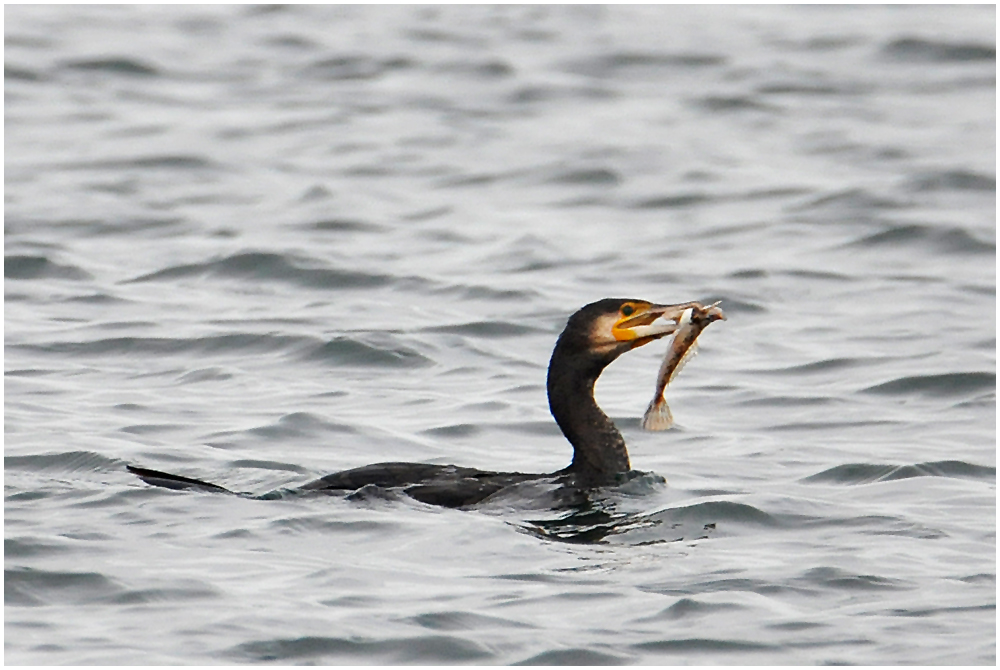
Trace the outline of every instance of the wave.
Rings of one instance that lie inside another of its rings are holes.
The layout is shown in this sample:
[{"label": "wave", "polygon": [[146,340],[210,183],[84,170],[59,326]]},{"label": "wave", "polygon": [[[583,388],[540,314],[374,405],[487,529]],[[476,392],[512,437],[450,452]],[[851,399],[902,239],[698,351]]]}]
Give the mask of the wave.
[{"label": "wave", "polygon": [[71,451],[67,452],[54,452],[42,454],[19,456],[4,456],[4,470],[23,470],[35,472],[44,471],[67,473],[78,472],[97,472],[121,469],[122,465],[121,460],[109,458],[97,453],[86,451]]},{"label": "wave", "polygon": [[728,603],[702,602],[692,598],[684,597],[652,616],[646,617],[636,620],[641,622],[671,621],[702,617],[728,611],[733,611],[747,609],[744,605],[736,603]]},{"label": "wave", "polygon": [[995,175],[989,175],[967,170],[955,169],[931,171],[918,174],[908,179],[907,186],[914,191],[977,191],[996,194],[996,180]]},{"label": "wave", "polygon": [[700,502],[685,506],[662,510],[649,516],[650,520],[658,523],[695,522],[708,525],[723,522],[731,522],[735,524],[773,527],[781,525],[779,519],[752,505],[737,502],[722,500]]},{"label": "wave", "polygon": [[844,213],[870,213],[874,211],[889,209],[899,209],[905,206],[905,202],[874,194],[863,188],[850,188],[831,193],[820,195],[803,204],[790,208],[793,211],[816,211],[826,214],[840,216]]},{"label": "wave", "polygon": [[461,423],[435,427],[422,430],[421,433],[431,437],[447,439],[452,438],[456,438],[460,439],[469,438],[482,434],[483,428],[479,425],[468,423]]},{"label": "wave", "polygon": [[136,77],[155,77],[161,74],[159,69],[137,59],[125,57],[109,57],[103,58],[70,60],[62,63],[60,67],[64,70],[90,72],[119,76]]},{"label": "wave", "polygon": [[36,82],[43,79],[43,75],[36,71],[25,67],[8,65],[4,65],[4,77],[5,81],[13,81]]},{"label": "wave", "polygon": [[861,590],[875,590],[908,588],[907,584],[901,580],[894,579],[868,574],[861,574],[848,571],[839,568],[823,566],[812,568],[791,580],[793,584],[797,583],[804,586],[831,589],[856,591]]},{"label": "wave", "polygon": [[633,659],[627,656],[609,654],[583,648],[568,648],[543,652],[522,661],[512,663],[512,665],[537,666],[591,666],[624,665],[631,663]]},{"label": "wave", "polygon": [[920,38],[906,37],[894,40],[883,47],[882,52],[883,56],[896,61],[916,63],[938,63],[984,61],[996,61],[996,45],[982,44],[970,42],[960,43],[930,40]]},{"label": "wave", "polygon": [[335,662],[342,662],[346,658],[354,658],[363,663],[392,664],[431,662],[469,663],[493,657],[494,653],[486,647],[472,641],[458,637],[437,635],[396,638],[373,639],[315,636],[292,638],[279,638],[242,643],[230,649],[228,655],[241,662],[259,662],[320,660],[327,656]]},{"label": "wave", "polygon": [[693,101],[694,105],[705,111],[719,113],[750,111],[777,113],[781,111],[780,107],[760,100],[758,96],[744,95],[721,96],[716,94],[698,98]]},{"label": "wave", "polygon": [[348,367],[412,368],[433,365],[434,361],[412,348],[394,343],[386,333],[374,333],[369,341],[350,336],[340,336],[328,341],[306,336],[251,333],[229,333],[220,335],[186,338],[148,337],[118,337],[87,341],[70,341],[7,345],[15,348],[51,354],[60,354],[73,356],[142,355],[162,356],[167,355],[218,355],[256,353],[285,353],[303,361],[318,362],[333,366]]},{"label": "wave", "polygon": [[383,232],[383,227],[376,224],[354,219],[323,219],[306,224],[301,225],[300,227],[307,230],[312,230],[324,232],[343,232],[347,233],[364,232],[373,232],[371,233]]},{"label": "wave", "polygon": [[183,384],[195,384],[199,383],[221,381],[233,378],[233,374],[221,368],[213,366],[214,367],[201,368],[189,371],[182,374],[178,379],[178,383]]},{"label": "wave", "polygon": [[508,61],[497,57],[490,57],[485,59],[472,58],[467,60],[458,60],[448,61],[435,66],[434,70],[453,76],[467,77],[474,80],[492,81],[506,79],[514,75],[516,69],[514,65]]},{"label": "wave", "polygon": [[957,615],[982,611],[983,612],[995,612],[995,603],[989,603],[980,605],[959,606],[923,607],[901,608],[892,608],[885,613],[892,616],[917,617],[932,617],[942,615],[947,618],[952,618]]},{"label": "wave", "polygon": [[724,55],[708,53],[672,53],[648,51],[619,51],[571,61],[565,64],[562,69],[568,72],[594,78],[633,78],[644,74],[649,75],[668,74],[679,69],[687,69],[723,66],[727,60]]},{"label": "wave", "polygon": [[80,356],[127,355],[168,355],[255,352],[278,352],[319,346],[315,337],[246,333],[230,333],[220,335],[186,338],[154,337],[118,337],[87,341],[70,341],[9,345],[17,348],[46,353]]},{"label": "wave", "polygon": [[[263,437],[276,440],[299,438],[333,432],[344,434],[350,434],[359,433],[358,429],[348,424],[330,422],[316,415],[305,412],[294,412],[283,416],[273,423],[248,429],[244,432]],[[275,469],[292,470],[296,472],[306,472],[301,468],[270,462],[240,461],[231,463],[231,467],[261,467],[267,469]],[[215,435],[225,435],[233,433],[218,433]]]},{"label": "wave", "polygon": [[339,289],[372,288],[390,285],[399,278],[390,275],[317,267],[308,267],[313,261],[284,254],[261,252],[244,252],[205,262],[173,266],[131,279],[125,283],[135,283],[208,276],[246,280],[287,282],[301,287],[321,289]]},{"label": "wave", "polygon": [[761,374],[776,374],[780,375],[789,374],[795,375],[806,373],[836,371],[869,365],[872,359],[842,357],[822,360],[804,364],[786,367],[759,370],[754,372]]},{"label": "wave", "polygon": [[524,325],[507,321],[480,321],[460,324],[425,327],[419,332],[431,332],[470,336],[478,338],[501,338],[514,337],[536,333],[548,333],[548,330]]},{"label": "wave", "polygon": [[673,581],[661,585],[653,584],[646,586],[644,590],[654,593],[685,598],[697,594],[739,591],[771,596],[779,592],[791,592],[808,596],[816,596],[819,592],[831,590],[842,591],[874,591],[907,589],[911,586],[905,581],[872,574],[858,573],[835,567],[821,566],[806,570],[798,575],[793,576],[782,574],[779,582],[763,578],[732,577],[679,584]]},{"label": "wave", "polygon": [[826,271],[802,269],[784,271],[782,274],[798,279],[817,280],[843,282],[853,282],[858,281],[858,278],[846,274],[830,271]]},{"label": "wave", "polygon": [[433,365],[434,361],[411,348],[387,343],[382,345],[360,341],[350,337],[338,337],[310,350],[301,357],[302,360],[320,362],[336,366],[406,368],[423,367]]},{"label": "wave", "polygon": [[4,597],[5,605],[26,606],[40,606],[52,604],[83,604],[106,600],[122,593],[124,589],[111,579],[97,572],[50,571],[21,567],[5,569],[4,576]]},{"label": "wave", "polygon": [[603,167],[569,169],[558,173],[548,179],[548,183],[567,185],[602,186],[617,186],[623,182],[623,177],[618,171]]},{"label": "wave", "polygon": [[146,170],[162,169],[167,170],[179,170],[183,171],[216,169],[221,166],[210,159],[203,156],[188,154],[155,154],[126,158],[118,158],[103,160],[85,160],[61,163],[57,166],[61,169],[86,171],[97,170],[106,170],[114,172],[125,171],[137,169]]},{"label": "wave", "polygon": [[[186,603],[193,599],[218,598],[221,594],[216,589],[198,581],[185,579],[173,580],[173,586],[141,589],[128,589],[102,574],[95,572],[80,572],[41,570],[23,567],[5,569],[5,604],[9,606],[34,606],[99,603],[132,605],[136,604],[170,602]],[[23,540],[5,541],[5,551],[13,550],[13,556],[34,556],[41,546],[50,547]]]},{"label": "wave", "polygon": [[4,266],[5,279],[17,279],[21,280],[40,279],[55,279],[84,280],[91,279],[92,275],[84,270],[73,265],[61,264],[51,260],[46,256],[18,255],[5,255]]},{"label": "wave", "polygon": [[388,73],[415,67],[417,62],[405,57],[393,57],[385,59],[376,58],[365,55],[338,55],[316,61],[303,68],[299,73],[308,78],[326,81],[369,80],[378,78]]},{"label": "wave", "polygon": [[971,479],[994,481],[996,477],[996,468],[972,464],[964,461],[938,461],[908,465],[877,464],[867,463],[855,463],[839,465],[802,479],[803,482],[814,483],[818,482],[855,485],[927,476]]},{"label": "wave", "polygon": [[715,200],[714,196],[703,193],[693,192],[689,193],[679,193],[648,198],[638,200],[626,206],[633,209],[643,210],[654,209],[672,209],[690,207],[707,203]]},{"label": "wave", "polygon": [[885,246],[898,247],[902,245],[911,245],[925,248],[936,253],[967,254],[996,254],[996,243],[983,241],[970,234],[965,228],[936,226],[916,224],[906,224],[904,225],[893,225],[881,232],[865,236],[848,243],[847,247],[879,248]]},{"label": "wave", "polygon": [[[85,235],[122,235],[133,236],[138,233],[147,233],[154,235],[179,234],[187,231],[184,218],[179,217],[162,217],[140,216],[116,218],[110,220],[90,219],[18,219],[5,222],[7,235],[20,235],[44,228],[56,229],[61,233],[72,231]],[[103,166],[90,162],[89,166],[99,168]]]},{"label": "wave", "polygon": [[537,629],[538,626],[510,619],[462,611],[443,611],[426,613],[412,616],[404,620],[431,630],[472,630],[478,628],[512,628]]},{"label": "wave", "polygon": [[778,650],[781,646],[749,641],[728,640],[719,638],[699,638],[683,638],[653,641],[631,645],[635,649],[647,652],[663,653],[668,652],[696,652],[700,653],[723,652],[736,653],[754,651]]},{"label": "wave", "polygon": [[401,524],[396,522],[364,520],[350,521],[309,516],[310,517],[288,517],[272,521],[269,526],[283,534],[304,534],[308,535],[323,534],[334,534],[343,535],[349,533],[371,534],[372,533],[388,535],[401,532]]},{"label": "wave", "polygon": [[958,397],[996,390],[996,374],[988,372],[964,372],[927,375],[908,376],[902,377],[866,388],[863,392],[876,394],[899,395],[921,395],[933,397]]},{"label": "wave", "polygon": [[759,95],[798,95],[847,97],[865,92],[865,88],[861,84],[851,83],[820,83],[810,79],[784,81],[760,85],[755,88]]}]

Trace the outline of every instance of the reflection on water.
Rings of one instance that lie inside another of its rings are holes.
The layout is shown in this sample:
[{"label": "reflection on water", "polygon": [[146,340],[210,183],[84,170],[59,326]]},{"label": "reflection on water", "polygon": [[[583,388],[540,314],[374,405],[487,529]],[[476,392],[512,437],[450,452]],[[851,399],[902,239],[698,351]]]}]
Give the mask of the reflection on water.
[{"label": "reflection on water", "polygon": [[655,514],[640,514],[615,511],[613,507],[586,505],[558,519],[529,521],[518,527],[543,539],[574,543],[598,543],[613,535],[622,536],[638,528],[647,531],[643,535],[648,537],[649,531],[654,530],[658,539],[645,539],[634,544],[648,544],[706,539],[716,527],[715,523],[701,523],[663,512]]}]

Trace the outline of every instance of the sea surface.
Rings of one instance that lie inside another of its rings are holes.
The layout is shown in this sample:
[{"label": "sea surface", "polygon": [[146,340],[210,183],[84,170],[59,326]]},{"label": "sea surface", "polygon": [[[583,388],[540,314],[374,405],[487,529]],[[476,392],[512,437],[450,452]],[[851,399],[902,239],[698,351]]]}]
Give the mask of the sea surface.
[{"label": "sea surface", "polygon": [[[5,6],[4,633],[7,664],[995,664],[996,649],[996,8],[988,6],[829,7]],[[550,350],[569,313],[603,296],[721,303],[729,318],[705,330],[700,351],[666,392],[678,427],[658,434],[639,428],[665,347],[662,340],[620,358],[600,379],[596,398],[626,436],[634,468],[651,473],[569,509],[529,486],[465,511],[430,507],[391,491],[268,500],[151,488],[124,470],[125,463],[166,470],[256,494],[299,485],[325,473],[382,461],[448,463],[494,470],[552,473],[568,464],[572,451],[548,413],[544,383]]]}]

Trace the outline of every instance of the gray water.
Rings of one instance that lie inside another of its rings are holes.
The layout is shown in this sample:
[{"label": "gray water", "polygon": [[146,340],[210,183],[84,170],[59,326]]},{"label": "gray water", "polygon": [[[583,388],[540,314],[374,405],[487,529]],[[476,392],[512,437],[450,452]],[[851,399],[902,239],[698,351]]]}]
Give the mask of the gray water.
[{"label": "gray water", "polygon": [[[996,430],[995,7],[187,7],[7,6],[5,10],[5,646],[7,663],[406,663],[991,664],[995,662]],[[568,315],[587,302],[609,296],[668,302],[720,300],[730,319],[706,330],[699,354],[667,391],[677,428],[654,434],[639,428],[665,347],[661,341],[622,357],[600,379],[596,398],[626,435],[634,468],[655,474],[594,494],[589,507],[553,508],[546,491],[523,488],[466,511],[435,508],[389,492],[263,500],[150,488],[123,470],[126,462],[166,470],[254,493],[295,486],[336,470],[389,460],[463,465],[495,470],[549,472],[565,467],[572,453],[547,411],[544,382],[549,352]]]}]

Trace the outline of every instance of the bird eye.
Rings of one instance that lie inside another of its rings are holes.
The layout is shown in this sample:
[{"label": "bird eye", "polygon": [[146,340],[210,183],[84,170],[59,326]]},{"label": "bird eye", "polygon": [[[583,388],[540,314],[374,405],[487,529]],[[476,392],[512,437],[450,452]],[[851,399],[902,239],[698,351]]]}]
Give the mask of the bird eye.
[{"label": "bird eye", "polygon": [[632,315],[635,311],[634,306],[626,304],[621,309],[621,314],[627,317]]}]

